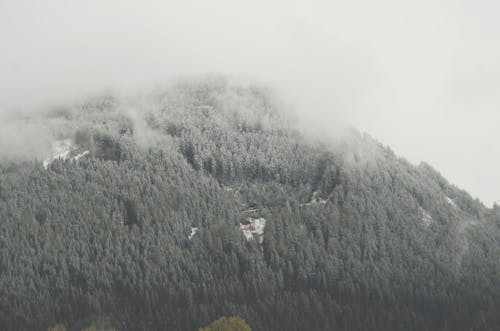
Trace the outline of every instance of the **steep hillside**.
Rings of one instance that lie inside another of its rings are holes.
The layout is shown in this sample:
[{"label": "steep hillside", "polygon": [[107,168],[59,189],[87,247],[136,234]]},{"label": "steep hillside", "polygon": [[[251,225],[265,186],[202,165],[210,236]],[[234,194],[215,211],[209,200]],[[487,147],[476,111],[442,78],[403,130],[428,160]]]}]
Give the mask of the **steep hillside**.
[{"label": "steep hillside", "polygon": [[58,109],[39,120],[53,132],[53,151],[40,160],[3,161],[0,166],[0,330],[41,330],[61,322],[76,330],[91,323],[120,330],[194,330],[221,316],[241,315],[254,330],[494,330],[500,323],[500,208],[489,209],[450,183],[428,165],[413,166],[376,141],[353,131],[334,142],[307,137],[298,130],[264,88],[232,83],[218,76],[197,80],[189,80],[131,102],[107,96],[90,100],[78,106]]}]

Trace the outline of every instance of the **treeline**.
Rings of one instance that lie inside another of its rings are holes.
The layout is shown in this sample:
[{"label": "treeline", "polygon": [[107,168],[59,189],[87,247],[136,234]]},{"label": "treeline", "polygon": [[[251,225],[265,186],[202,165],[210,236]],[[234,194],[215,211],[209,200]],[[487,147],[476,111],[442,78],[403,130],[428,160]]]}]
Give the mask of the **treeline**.
[{"label": "treeline", "polygon": [[[75,331],[96,323],[119,330],[195,330],[222,316],[241,316],[255,330],[493,330],[500,325],[500,210],[489,209],[449,183],[428,165],[412,166],[370,138],[353,132],[344,142],[329,145],[303,137],[276,108],[268,91],[252,86],[235,86],[219,77],[180,84],[136,104],[140,120],[122,111],[120,101],[109,97],[93,100],[73,109],[57,110],[58,123],[66,123],[74,143],[91,153],[80,160],[56,160],[45,169],[39,160],[0,165],[0,330],[41,330],[60,323]],[[247,218],[266,218],[263,242],[245,240],[239,226]],[[192,227],[199,230],[188,240]]]}]

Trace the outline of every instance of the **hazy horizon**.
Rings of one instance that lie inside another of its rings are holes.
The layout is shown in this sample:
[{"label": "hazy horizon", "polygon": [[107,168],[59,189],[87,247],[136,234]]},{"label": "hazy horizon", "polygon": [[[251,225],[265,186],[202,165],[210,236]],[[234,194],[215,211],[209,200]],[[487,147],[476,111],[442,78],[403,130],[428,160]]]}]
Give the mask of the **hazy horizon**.
[{"label": "hazy horizon", "polygon": [[[500,130],[495,129],[500,121],[500,44],[498,40],[500,3],[492,1],[462,2],[447,1],[385,2],[354,1],[347,4],[335,4],[325,1],[255,1],[251,3],[236,1],[172,2],[152,1],[147,4],[131,1],[88,1],[76,4],[60,0],[44,2],[22,1],[0,3],[0,36],[3,52],[0,62],[0,115],[10,111],[38,109],[71,101],[82,96],[112,89],[129,93],[166,82],[176,77],[210,73],[250,77],[277,90],[284,100],[293,107],[304,126],[328,132],[339,123],[349,124],[370,135],[413,163],[424,161],[432,165],[454,184],[466,190],[489,206],[495,201],[500,202],[500,156],[493,151],[500,149]],[[9,131],[28,132],[32,128],[3,126],[5,138]]]}]

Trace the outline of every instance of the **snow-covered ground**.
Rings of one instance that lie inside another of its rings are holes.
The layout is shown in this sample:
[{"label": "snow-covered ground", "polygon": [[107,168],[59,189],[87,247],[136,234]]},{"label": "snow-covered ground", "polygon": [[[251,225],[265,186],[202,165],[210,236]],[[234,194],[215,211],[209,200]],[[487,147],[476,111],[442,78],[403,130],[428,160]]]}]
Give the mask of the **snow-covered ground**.
[{"label": "snow-covered ground", "polygon": [[89,154],[91,152],[87,151],[85,151],[83,152],[78,154],[71,159],[78,160],[83,157]]},{"label": "snow-covered ground", "polygon": [[313,204],[324,204],[328,202],[328,199],[324,199],[319,196],[319,192],[318,191],[314,191],[313,196],[312,195],[310,203]]},{"label": "snow-covered ground", "polygon": [[43,165],[46,169],[49,164],[58,159],[67,160],[67,159],[78,160],[91,153],[87,150],[74,155],[79,150],[79,146],[74,144],[71,139],[64,139],[62,140],[57,140],[52,142],[51,150],[51,154],[47,158],[43,160]]},{"label": "snow-covered ground", "polygon": [[422,223],[426,226],[429,226],[433,221],[433,219],[430,213],[421,207],[419,208],[422,215],[421,218]]},{"label": "snow-covered ground", "polygon": [[266,224],[266,220],[263,218],[253,219],[255,218],[248,218],[247,220],[241,223],[240,224],[240,228],[248,241],[250,241],[257,237],[259,243],[263,243],[263,237],[264,229]]},{"label": "snow-covered ground", "polygon": [[318,191],[314,191],[312,196],[309,202],[305,203],[300,205],[302,206],[306,205],[305,206],[321,204],[326,204],[328,201],[328,199],[324,199],[319,196],[319,192]]},{"label": "snow-covered ground", "polygon": [[450,197],[446,196],[446,201],[451,205],[454,207],[458,207],[457,206],[455,203]]},{"label": "snow-covered ground", "polygon": [[191,227],[191,232],[188,236],[188,239],[192,239],[195,234],[196,234],[199,229],[198,227]]},{"label": "snow-covered ground", "polygon": [[222,188],[224,188],[226,192],[230,192],[239,193],[239,187],[233,187],[222,185]]}]

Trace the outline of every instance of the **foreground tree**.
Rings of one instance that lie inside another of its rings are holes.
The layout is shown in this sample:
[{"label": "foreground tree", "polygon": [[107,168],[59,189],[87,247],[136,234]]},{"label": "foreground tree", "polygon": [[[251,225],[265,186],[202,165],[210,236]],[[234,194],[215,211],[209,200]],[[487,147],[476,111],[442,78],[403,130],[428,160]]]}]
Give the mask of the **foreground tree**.
[{"label": "foreground tree", "polygon": [[217,320],[213,322],[205,328],[200,328],[199,331],[250,331],[252,330],[248,324],[244,320],[239,317],[222,317]]}]

